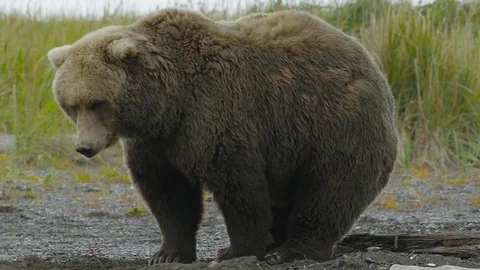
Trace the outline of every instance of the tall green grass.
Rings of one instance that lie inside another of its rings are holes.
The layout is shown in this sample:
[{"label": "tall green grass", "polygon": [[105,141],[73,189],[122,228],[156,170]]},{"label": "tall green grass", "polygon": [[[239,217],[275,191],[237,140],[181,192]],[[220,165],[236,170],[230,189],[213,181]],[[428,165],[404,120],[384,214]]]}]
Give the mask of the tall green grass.
[{"label": "tall green grass", "polygon": [[35,14],[28,16],[20,14],[2,14],[0,21],[0,47],[2,52],[0,59],[0,132],[17,134],[20,150],[28,151],[35,147],[36,139],[46,135],[55,135],[59,133],[72,133],[73,127],[60,111],[53,98],[51,89],[54,73],[46,57],[48,50],[56,46],[73,42],[82,35],[92,30],[109,24],[128,23],[135,20],[134,16],[122,15],[107,17],[99,19],[87,19],[83,18],[75,19],[65,17],[59,18],[41,18]]},{"label": "tall green grass", "polygon": [[[434,167],[479,165],[480,159],[480,4],[461,4],[453,0],[440,0],[426,6],[414,7],[407,2],[394,3],[384,0],[364,0],[351,2],[340,6],[323,6],[319,4],[304,4],[293,6],[280,1],[272,1],[265,7],[253,4],[249,9],[235,12],[232,17],[256,11],[273,11],[292,8],[304,10],[319,16],[362,41],[375,58],[387,76],[397,101],[397,125],[401,133],[401,140],[399,164],[407,167],[413,164],[428,164]],[[87,32],[106,25],[131,23],[137,19],[136,14],[125,13],[107,14],[101,18],[84,17],[80,18],[62,17],[42,18],[40,13],[30,12],[30,15],[15,14],[0,14],[0,133],[16,133],[19,150],[26,152],[43,151],[37,144],[39,136],[69,133],[74,132],[74,127],[60,111],[53,99],[51,88],[54,73],[46,58],[47,51],[53,47],[73,42]],[[203,12],[216,18],[225,18],[228,10]]]},{"label": "tall green grass", "polygon": [[413,160],[427,162],[436,165],[480,164],[480,38],[479,34],[480,24],[480,4],[473,8],[457,4],[453,1],[438,1],[433,5],[420,9],[413,9],[407,4],[390,6],[381,18],[372,18],[368,28],[361,28],[360,38],[372,52],[376,54],[388,78],[397,101],[397,112],[398,126],[402,133],[403,148],[402,159],[407,165]]}]

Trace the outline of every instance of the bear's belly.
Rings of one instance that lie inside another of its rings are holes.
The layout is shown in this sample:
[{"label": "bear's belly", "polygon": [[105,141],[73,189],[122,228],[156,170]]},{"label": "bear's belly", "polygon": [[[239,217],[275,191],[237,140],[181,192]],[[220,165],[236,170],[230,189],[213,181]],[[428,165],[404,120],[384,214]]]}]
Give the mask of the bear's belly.
[{"label": "bear's belly", "polygon": [[268,173],[267,177],[269,192],[271,207],[274,208],[282,208],[287,206],[291,204],[291,202],[295,188],[295,182],[292,176],[292,173],[281,175],[276,175],[272,173]]}]

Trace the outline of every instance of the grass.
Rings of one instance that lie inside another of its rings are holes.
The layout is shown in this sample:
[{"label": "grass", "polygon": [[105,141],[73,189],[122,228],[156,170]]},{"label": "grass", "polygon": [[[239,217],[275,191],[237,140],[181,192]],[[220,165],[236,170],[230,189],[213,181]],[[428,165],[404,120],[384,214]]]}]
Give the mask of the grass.
[{"label": "grass", "polygon": [[129,176],[126,172],[120,172],[119,169],[113,166],[109,165],[105,165],[100,168],[103,177],[105,177],[108,181],[115,182],[131,183]]},{"label": "grass", "polygon": [[472,198],[472,204],[475,208],[476,207],[480,208],[480,196],[475,196],[477,197]]},{"label": "grass", "polygon": [[37,192],[32,191],[31,189],[27,189],[26,191],[25,198],[32,199],[36,199],[34,200],[38,199],[39,196]]},{"label": "grass", "polygon": [[407,187],[412,185],[413,183],[414,185],[414,179],[411,177],[407,177],[409,178],[404,178],[400,179],[400,184],[401,182],[402,186]]},{"label": "grass", "polygon": [[82,171],[75,173],[74,176],[76,180],[83,182],[89,182],[91,180],[91,176],[89,172],[83,171]]},{"label": "grass", "polygon": [[390,195],[385,195],[381,194],[378,199],[378,200],[377,204],[380,209],[398,209],[399,206],[398,205],[396,196]]},{"label": "grass", "polygon": [[467,184],[467,180],[465,176],[459,176],[455,178],[449,180],[448,183],[451,185],[460,185],[462,186]]},{"label": "grass", "polygon": [[141,203],[139,203],[132,206],[128,209],[128,213],[132,214],[130,215],[140,216],[149,215],[149,212],[145,204]]},{"label": "grass", "polygon": [[[393,4],[383,0],[360,0],[337,6],[326,7],[320,4],[302,4],[295,6],[279,1],[273,1],[261,8],[259,4],[231,13],[232,18],[251,12],[279,10],[293,8],[305,10],[322,18],[362,41],[378,62],[390,82],[397,106],[396,117],[402,140],[398,165],[403,168],[470,168],[480,163],[480,50],[480,3],[474,1],[470,4],[460,4],[453,0],[440,0],[426,6],[414,7],[405,1]],[[2,53],[0,59],[0,133],[16,134],[19,153],[30,157],[35,162],[65,166],[65,152],[62,146],[53,147],[39,139],[45,136],[74,133],[75,129],[55,104],[51,91],[54,73],[46,58],[46,53],[53,47],[73,42],[84,34],[100,27],[113,24],[128,24],[138,19],[136,14],[124,12],[106,14],[101,18],[63,16],[43,18],[40,13],[30,11],[28,15],[13,13],[0,15],[0,46]],[[226,10],[204,10],[206,14],[217,19],[226,17]],[[117,177],[116,172],[105,170],[107,177]],[[85,180],[85,175],[78,180]]]}]

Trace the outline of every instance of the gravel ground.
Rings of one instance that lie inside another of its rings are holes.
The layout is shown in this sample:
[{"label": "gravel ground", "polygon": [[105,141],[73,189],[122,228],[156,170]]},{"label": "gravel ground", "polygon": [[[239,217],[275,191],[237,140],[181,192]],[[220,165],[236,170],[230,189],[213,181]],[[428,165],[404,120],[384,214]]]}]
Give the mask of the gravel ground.
[{"label": "gravel ground", "polygon": [[[131,184],[124,181],[114,181],[107,179],[106,172],[96,167],[80,167],[81,171],[88,168],[91,177],[89,181],[79,181],[75,171],[58,175],[45,183],[32,180],[24,175],[35,175],[45,179],[47,170],[33,169],[16,177],[3,177],[0,182],[0,269],[145,269],[148,257],[153,254],[161,241],[159,229],[153,217],[146,211],[142,212],[142,201]],[[377,234],[394,233],[406,233],[417,234],[452,231],[480,231],[480,180],[478,172],[466,176],[453,176],[421,177],[423,172],[417,172],[416,177],[393,176],[388,186],[357,222],[351,232],[368,232]],[[221,263],[208,269],[388,269],[392,264],[421,265],[432,263],[439,265],[447,264],[466,267],[480,267],[480,258],[465,260],[434,255],[417,255],[412,259],[410,254],[394,253],[385,251],[351,253],[322,264],[305,261],[299,261],[273,268],[253,258],[247,257]],[[199,262],[191,265],[172,265],[155,269],[202,269],[207,267],[208,261],[215,257],[216,250],[229,244],[223,218],[210,198],[206,198],[207,204],[202,225],[198,235],[198,249]],[[119,166],[122,175],[124,170]]]}]

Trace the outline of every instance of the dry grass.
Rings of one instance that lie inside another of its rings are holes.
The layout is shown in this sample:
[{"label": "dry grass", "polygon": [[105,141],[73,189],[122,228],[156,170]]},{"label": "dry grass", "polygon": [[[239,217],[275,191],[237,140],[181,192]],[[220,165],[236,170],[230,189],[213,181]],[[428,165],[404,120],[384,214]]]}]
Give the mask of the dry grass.
[{"label": "dry grass", "polygon": [[398,205],[396,196],[392,195],[385,195],[381,194],[377,200],[377,204],[379,208],[384,209],[398,209],[399,206]]},{"label": "dry grass", "polygon": [[477,197],[472,198],[472,204],[475,208],[476,207],[480,208],[480,196],[475,196]]}]

